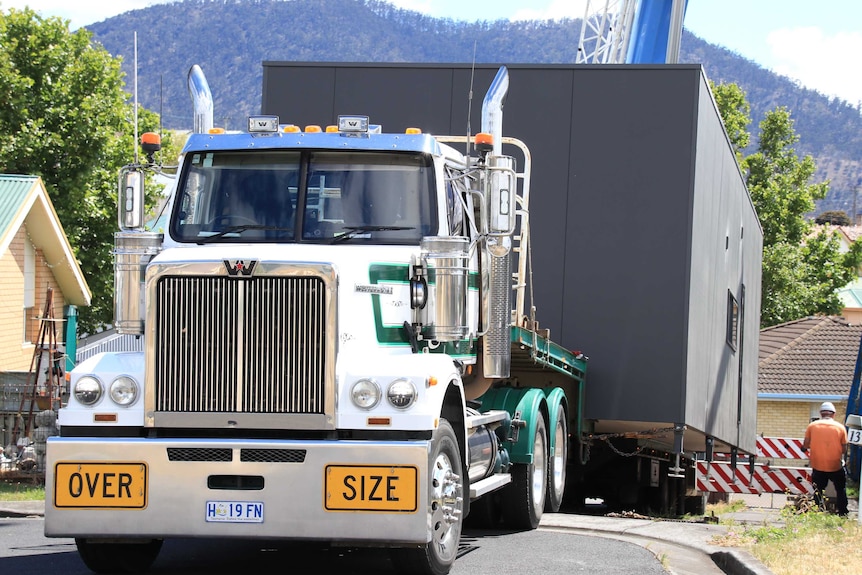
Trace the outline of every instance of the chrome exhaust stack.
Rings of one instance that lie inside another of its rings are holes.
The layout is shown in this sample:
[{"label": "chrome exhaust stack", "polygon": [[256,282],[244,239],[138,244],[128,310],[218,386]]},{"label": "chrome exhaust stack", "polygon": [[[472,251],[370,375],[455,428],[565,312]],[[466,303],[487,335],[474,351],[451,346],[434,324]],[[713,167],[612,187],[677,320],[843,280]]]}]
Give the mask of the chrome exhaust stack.
[{"label": "chrome exhaust stack", "polygon": [[188,74],[188,84],[189,92],[193,102],[194,110],[194,120],[193,129],[194,133],[207,133],[210,129],[214,127],[213,101],[211,92],[204,74],[199,66],[195,64],[191,68]]},{"label": "chrome exhaust stack", "polygon": [[485,197],[487,220],[487,234],[484,243],[485,260],[483,268],[488,271],[487,281],[482,280],[486,290],[483,295],[483,307],[487,320],[487,328],[483,338],[483,363],[484,375],[489,378],[509,378],[511,362],[512,279],[510,255],[514,225],[516,182],[513,176],[513,159],[502,155],[502,109],[509,85],[508,70],[501,66],[484,99],[482,111],[482,131],[491,134],[493,139],[493,149],[486,159]]}]

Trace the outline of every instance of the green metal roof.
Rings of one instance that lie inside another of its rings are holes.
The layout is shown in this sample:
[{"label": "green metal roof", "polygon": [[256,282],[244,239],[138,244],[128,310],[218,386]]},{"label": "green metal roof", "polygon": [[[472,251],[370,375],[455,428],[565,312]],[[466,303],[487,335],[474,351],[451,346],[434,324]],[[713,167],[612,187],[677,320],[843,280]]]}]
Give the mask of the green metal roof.
[{"label": "green metal roof", "polygon": [[858,278],[837,292],[839,297],[843,303],[844,307],[851,308],[862,308],[862,278]]},{"label": "green metal roof", "polygon": [[80,306],[90,304],[91,293],[42,181],[37,176],[27,175],[0,175],[0,257],[4,254],[21,225],[26,225],[28,236],[33,245],[41,250],[68,303]]},{"label": "green metal roof", "polygon": [[19,213],[25,201],[32,190],[38,179],[36,176],[12,175],[4,175],[0,174],[0,238],[5,237],[13,221]]}]

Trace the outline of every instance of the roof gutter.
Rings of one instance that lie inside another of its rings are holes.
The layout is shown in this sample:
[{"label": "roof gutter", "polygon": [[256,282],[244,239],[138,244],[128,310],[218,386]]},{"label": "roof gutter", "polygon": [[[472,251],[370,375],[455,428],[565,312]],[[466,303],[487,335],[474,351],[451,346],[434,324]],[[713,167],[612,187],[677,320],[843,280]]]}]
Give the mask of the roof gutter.
[{"label": "roof gutter", "polygon": [[848,395],[822,394],[800,394],[778,393],[757,393],[757,400],[774,400],[797,401],[844,401],[848,399]]}]

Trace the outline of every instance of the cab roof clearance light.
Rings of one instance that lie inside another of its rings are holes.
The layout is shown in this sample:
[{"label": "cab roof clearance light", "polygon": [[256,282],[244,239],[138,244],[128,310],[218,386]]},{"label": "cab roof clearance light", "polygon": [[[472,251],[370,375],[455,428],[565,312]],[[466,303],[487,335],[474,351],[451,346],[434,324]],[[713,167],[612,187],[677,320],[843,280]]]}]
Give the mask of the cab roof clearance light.
[{"label": "cab roof clearance light", "polygon": [[278,116],[250,116],[248,120],[248,133],[269,133],[278,132],[279,128],[279,120]]},{"label": "cab roof clearance light", "polygon": [[338,132],[343,136],[366,137],[370,134],[382,134],[382,126],[370,124],[368,116],[338,116]]},{"label": "cab roof clearance light", "polygon": [[347,133],[368,133],[369,129],[369,120],[368,116],[338,116],[338,128],[340,132]]}]

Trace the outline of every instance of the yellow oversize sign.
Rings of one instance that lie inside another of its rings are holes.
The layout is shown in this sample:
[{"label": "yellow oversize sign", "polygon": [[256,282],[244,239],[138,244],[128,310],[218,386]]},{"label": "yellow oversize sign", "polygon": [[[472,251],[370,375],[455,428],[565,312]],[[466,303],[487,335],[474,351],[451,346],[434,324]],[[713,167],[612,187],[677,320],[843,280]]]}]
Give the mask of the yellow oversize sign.
[{"label": "yellow oversize sign", "polygon": [[410,513],[417,511],[418,471],[415,466],[352,465],[327,465],[325,471],[324,503],[326,511],[354,511]]},{"label": "yellow oversize sign", "polygon": [[114,508],[141,509],[147,506],[147,478],[148,470],[145,462],[100,462],[96,463],[58,462],[54,469],[54,505],[58,508]]}]

